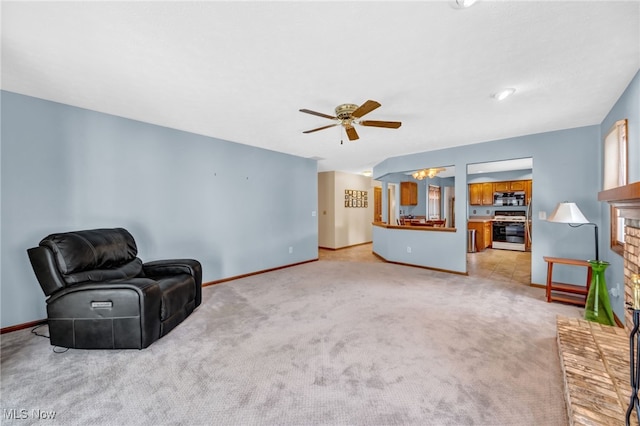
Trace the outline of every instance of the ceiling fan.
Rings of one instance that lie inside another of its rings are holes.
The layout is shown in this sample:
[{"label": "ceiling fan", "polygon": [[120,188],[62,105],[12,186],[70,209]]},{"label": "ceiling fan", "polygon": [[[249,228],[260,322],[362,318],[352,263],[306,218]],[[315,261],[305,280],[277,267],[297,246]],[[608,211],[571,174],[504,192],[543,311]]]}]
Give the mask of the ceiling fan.
[{"label": "ceiling fan", "polygon": [[394,121],[360,120],[360,118],[381,106],[381,104],[372,100],[368,100],[359,106],[355,104],[344,104],[338,105],[335,109],[335,116],[330,115],[306,109],[301,109],[298,111],[338,121],[336,123],[305,131],[303,133],[310,133],[336,126],[341,125],[345,128],[346,133],[350,141],[360,139],[353,124],[358,124],[364,126],[390,128],[398,129],[402,123]]}]

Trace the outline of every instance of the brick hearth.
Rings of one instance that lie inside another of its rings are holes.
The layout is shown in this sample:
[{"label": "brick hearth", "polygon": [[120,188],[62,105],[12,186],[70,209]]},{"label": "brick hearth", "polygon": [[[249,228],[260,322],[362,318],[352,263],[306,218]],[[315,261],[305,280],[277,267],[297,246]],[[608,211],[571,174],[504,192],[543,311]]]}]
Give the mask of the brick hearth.
[{"label": "brick hearth", "polygon": [[565,397],[570,425],[623,425],[630,395],[629,354],[629,343],[627,331],[622,328],[602,325],[581,319],[557,317],[557,336],[561,367],[564,377]]}]

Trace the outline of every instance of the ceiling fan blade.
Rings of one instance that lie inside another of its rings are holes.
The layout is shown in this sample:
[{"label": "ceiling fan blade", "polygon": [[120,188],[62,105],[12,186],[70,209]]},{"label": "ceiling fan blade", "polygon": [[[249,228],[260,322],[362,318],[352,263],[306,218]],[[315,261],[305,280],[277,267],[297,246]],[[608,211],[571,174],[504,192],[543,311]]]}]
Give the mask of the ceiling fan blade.
[{"label": "ceiling fan blade", "polygon": [[371,100],[368,100],[364,103],[354,111],[351,115],[355,118],[359,118],[381,106],[381,104],[375,101]]},{"label": "ceiling fan blade", "polygon": [[302,112],[318,116],[330,119],[337,119],[337,117],[332,116],[322,113],[306,109],[301,109],[298,111]]},{"label": "ceiling fan blade", "polygon": [[306,134],[310,133],[325,129],[339,125],[339,123],[334,123],[336,124],[332,124],[317,128],[305,131],[302,132]]},{"label": "ceiling fan blade", "polygon": [[354,127],[352,126],[345,126],[345,130],[349,140],[351,141],[359,139],[359,137]]},{"label": "ceiling fan blade", "polygon": [[392,128],[396,129],[400,127],[402,123],[401,122],[391,121],[386,121],[366,120],[362,120],[364,121],[359,121],[359,124],[364,126],[381,127],[388,128]]}]

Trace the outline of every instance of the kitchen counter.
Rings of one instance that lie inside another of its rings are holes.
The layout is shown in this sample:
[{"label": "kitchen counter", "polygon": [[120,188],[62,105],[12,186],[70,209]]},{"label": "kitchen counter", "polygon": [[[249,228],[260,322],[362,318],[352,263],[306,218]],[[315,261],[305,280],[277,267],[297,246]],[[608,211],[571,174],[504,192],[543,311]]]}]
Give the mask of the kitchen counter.
[{"label": "kitchen counter", "polygon": [[476,230],[476,251],[481,251],[492,246],[492,217],[476,216],[468,219],[468,230]]},{"label": "kitchen counter", "polygon": [[493,219],[493,217],[489,216],[473,216],[468,219],[468,222],[478,223],[482,223],[491,222]]}]

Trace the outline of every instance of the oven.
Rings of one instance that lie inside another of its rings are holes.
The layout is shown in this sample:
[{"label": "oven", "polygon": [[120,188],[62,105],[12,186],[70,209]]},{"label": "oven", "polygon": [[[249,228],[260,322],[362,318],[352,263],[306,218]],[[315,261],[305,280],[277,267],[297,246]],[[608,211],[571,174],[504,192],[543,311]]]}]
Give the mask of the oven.
[{"label": "oven", "polygon": [[[493,221],[492,232],[492,248],[497,249],[502,249],[520,251],[526,251],[525,238],[526,216],[515,215],[520,212],[513,212],[511,215],[505,214],[496,215]],[[508,212],[499,212],[503,214]]]}]

